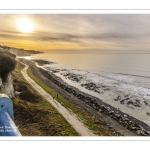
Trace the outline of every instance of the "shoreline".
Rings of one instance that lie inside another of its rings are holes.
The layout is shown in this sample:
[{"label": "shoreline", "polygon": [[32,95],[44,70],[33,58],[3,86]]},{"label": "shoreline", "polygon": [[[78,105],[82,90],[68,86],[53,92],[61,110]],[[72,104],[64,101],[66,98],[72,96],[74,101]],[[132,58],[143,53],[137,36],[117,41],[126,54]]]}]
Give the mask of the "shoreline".
[{"label": "shoreline", "polygon": [[[36,67],[33,63],[31,65],[30,61],[27,62],[29,63],[32,70],[32,72],[36,72],[36,76],[41,77],[37,74],[37,70],[40,71],[41,74],[50,80],[55,84],[62,89],[66,91],[66,93],[65,93],[67,97],[69,97],[71,102],[81,106],[100,121],[106,123],[109,127],[109,124],[111,128],[111,123],[116,121],[117,122],[124,128],[127,128],[134,133],[138,135],[148,135],[150,134],[146,131],[150,131],[150,127],[146,124],[139,120],[125,113],[110,105],[105,103],[101,100],[95,97],[83,92],[76,88],[67,84],[61,79],[53,73]],[[77,98],[75,99],[71,98],[69,95],[70,94],[72,95]],[[111,121],[108,120],[111,118]],[[116,131],[117,133],[117,128]],[[69,93],[68,95],[67,94],[68,93]]]},{"label": "shoreline", "polygon": [[[58,65],[51,62],[48,64],[49,60],[47,60],[46,64],[41,64],[40,61],[38,66],[37,64],[37,67],[41,67],[53,73],[57,76],[61,78],[64,82],[81,90],[82,92],[87,93],[102,100],[104,102],[112,106],[121,110],[122,112],[127,113],[137,119],[140,120],[149,126],[150,126],[150,109],[149,111],[150,103],[150,93],[149,95],[150,90],[146,85],[144,86],[145,82],[144,80],[144,84],[142,84],[143,82],[138,79],[134,78],[131,78],[127,76],[123,76],[110,74],[97,74],[87,71],[76,69],[61,67],[58,63]],[[40,60],[41,62],[44,60]]]},{"label": "shoreline", "polygon": [[72,113],[69,111],[58,102],[50,95],[39,85],[33,80],[29,77],[27,73],[28,65],[24,64],[25,66],[25,67],[21,72],[24,77],[38,93],[40,93],[52,106],[64,117],[77,132],[78,133],[80,134],[78,135],[85,136],[94,136],[95,134],[90,130],[80,121],[78,119],[74,113]]}]

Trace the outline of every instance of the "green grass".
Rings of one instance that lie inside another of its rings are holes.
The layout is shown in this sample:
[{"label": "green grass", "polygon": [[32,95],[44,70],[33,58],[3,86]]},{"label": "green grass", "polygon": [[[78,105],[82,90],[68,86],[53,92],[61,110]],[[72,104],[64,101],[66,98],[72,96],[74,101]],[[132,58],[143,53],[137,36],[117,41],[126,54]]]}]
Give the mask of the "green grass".
[{"label": "green grass", "polygon": [[[14,110],[15,122],[16,125],[19,126],[19,130],[23,136],[79,136],[79,135],[75,130],[61,114],[45,99],[34,89],[28,83],[21,75],[21,71],[20,70],[24,68],[24,64],[23,66],[19,61],[16,66],[16,68],[13,74],[13,76],[15,79],[15,87],[17,87],[23,94],[23,92],[27,92],[28,96],[32,98],[25,97],[27,96],[22,97],[21,94],[15,96],[13,99]],[[32,100],[30,99],[34,99],[34,101],[30,101]]]},{"label": "green grass", "polygon": [[25,66],[26,65],[24,65],[18,61],[17,62],[15,70],[16,71],[20,73],[22,76],[21,71],[22,70],[23,70]]},{"label": "green grass", "polygon": [[[82,108],[78,106],[73,104],[59,93],[50,87],[43,83],[40,79],[33,75],[30,68],[28,68],[27,73],[36,83],[42,87],[45,91],[51,95],[54,95],[56,100],[62,104],[63,106],[69,110],[73,111],[85,125],[87,125],[88,128],[94,131],[92,132],[96,134],[96,135],[111,136],[112,134],[110,130],[104,125],[99,123],[97,119],[94,118]],[[57,94],[59,95],[57,99]]]},{"label": "green grass", "polygon": [[[20,121],[16,121],[19,127],[19,129],[23,136],[47,136],[77,136],[79,135],[66,120],[53,106],[44,99],[43,100],[40,96],[41,101],[40,102],[35,104],[31,103],[27,103],[18,97],[14,97],[16,98],[13,98],[14,109],[16,109],[15,112],[15,120],[17,119]],[[24,128],[25,126],[25,130]]]}]

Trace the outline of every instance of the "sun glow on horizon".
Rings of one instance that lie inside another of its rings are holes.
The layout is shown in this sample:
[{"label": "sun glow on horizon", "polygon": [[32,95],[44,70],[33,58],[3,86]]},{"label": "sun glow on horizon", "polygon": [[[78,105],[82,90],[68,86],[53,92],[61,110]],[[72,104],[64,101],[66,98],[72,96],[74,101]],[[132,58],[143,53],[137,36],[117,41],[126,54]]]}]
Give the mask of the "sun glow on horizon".
[{"label": "sun glow on horizon", "polygon": [[20,30],[20,31],[25,33],[29,33],[33,30],[34,26],[32,22],[30,22],[32,21],[26,18],[22,18],[18,20],[16,24],[17,24],[17,26]]}]

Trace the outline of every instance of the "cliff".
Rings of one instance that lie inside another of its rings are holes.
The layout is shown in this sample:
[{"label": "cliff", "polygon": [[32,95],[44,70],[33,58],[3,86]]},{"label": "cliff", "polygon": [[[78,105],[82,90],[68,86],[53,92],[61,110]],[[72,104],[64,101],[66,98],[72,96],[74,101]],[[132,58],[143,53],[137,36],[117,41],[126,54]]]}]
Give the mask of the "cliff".
[{"label": "cliff", "polygon": [[14,95],[13,80],[11,74],[11,72],[15,69],[16,63],[15,56],[7,52],[4,52],[0,51],[0,93],[3,93],[7,95],[8,95],[11,99]]},{"label": "cliff", "polygon": [[14,97],[14,92],[13,81],[11,73],[9,73],[5,82],[1,80],[3,79],[0,77],[0,93],[3,93],[7,95],[11,98]]},{"label": "cliff", "polygon": [[32,50],[27,50],[14,48],[10,48],[9,50],[8,48],[8,52],[9,52],[17,56],[30,56],[30,55],[43,53],[43,52]]}]

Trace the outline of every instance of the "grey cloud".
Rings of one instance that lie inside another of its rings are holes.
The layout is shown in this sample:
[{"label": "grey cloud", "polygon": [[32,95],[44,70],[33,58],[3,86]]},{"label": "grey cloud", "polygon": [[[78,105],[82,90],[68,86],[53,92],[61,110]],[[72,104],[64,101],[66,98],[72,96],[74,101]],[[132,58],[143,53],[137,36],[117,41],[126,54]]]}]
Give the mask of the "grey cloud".
[{"label": "grey cloud", "polygon": [[28,35],[19,32],[7,31],[2,31],[4,32],[0,32],[0,36],[1,38],[16,39],[23,39],[37,41],[42,41],[59,42],[83,42],[87,40],[109,40],[111,41],[132,40],[130,39],[135,40],[145,38],[146,38],[150,37],[150,34],[146,33],[148,34],[143,33],[141,34],[136,33],[138,34],[122,33],[103,33],[82,35],[75,34],[59,33],[54,33],[42,32],[38,32],[27,34]]},{"label": "grey cloud", "polygon": [[45,41],[58,42],[79,42],[79,40],[77,39],[82,38],[76,35],[67,34],[59,33],[52,33],[54,34],[51,33],[47,34],[49,33],[45,34],[38,33],[34,35],[33,34],[33,39]]},{"label": "grey cloud", "polygon": [[87,37],[92,39],[103,40],[121,40],[125,39],[123,40],[130,39],[138,39],[150,37],[150,34],[134,34],[126,33],[128,34],[123,33],[125,34],[121,33],[104,33],[102,34],[98,34],[88,35]]},{"label": "grey cloud", "polygon": [[0,36],[1,38],[14,39],[22,39],[35,41],[39,40],[37,41],[44,41],[59,42],[79,42],[79,40],[77,39],[82,38],[76,35],[63,33],[52,33],[42,32],[38,32],[27,34],[18,32],[10,31],[2,31],[4,32],[0,32]]}]

